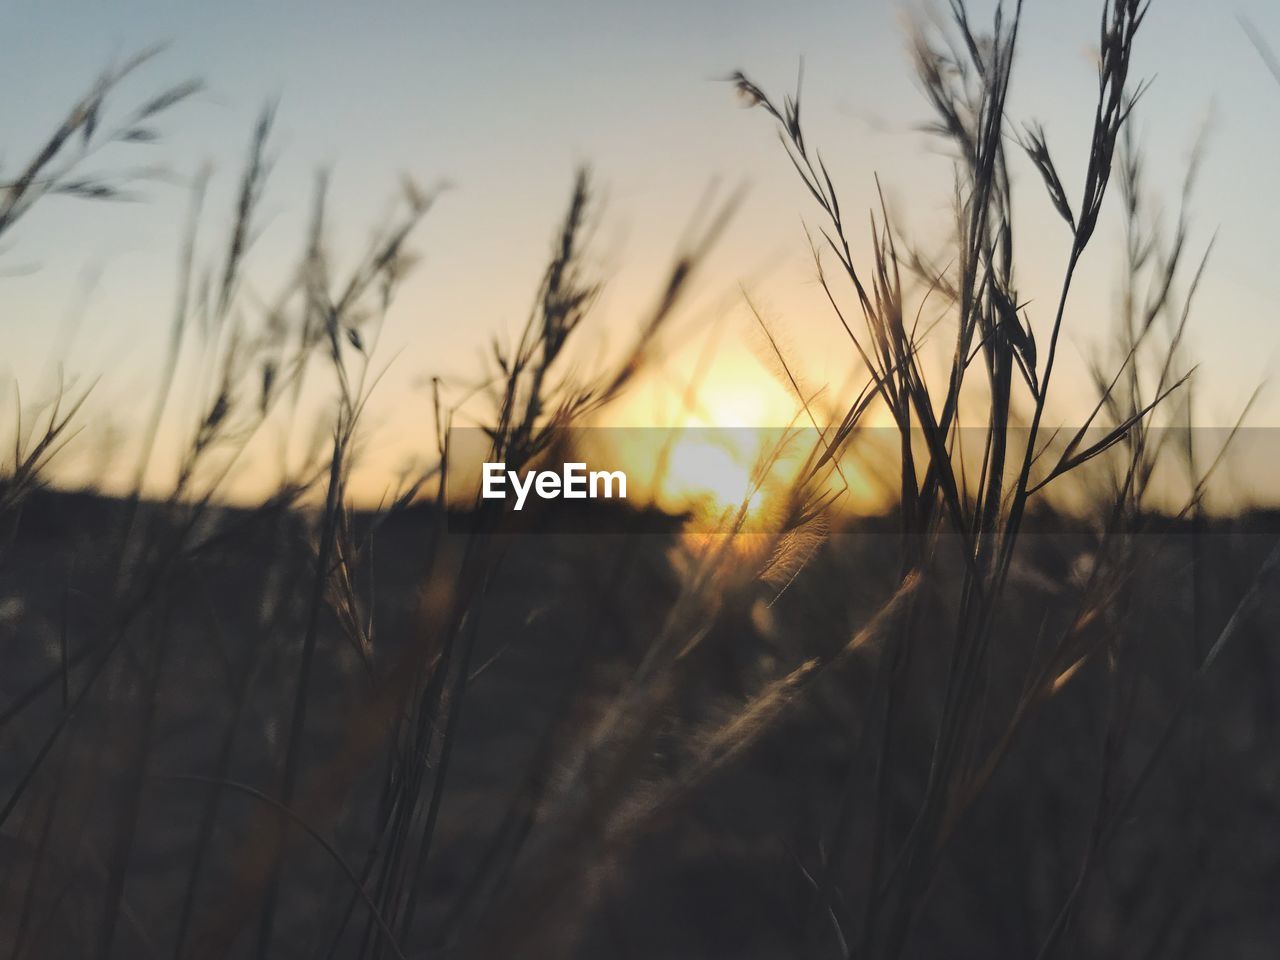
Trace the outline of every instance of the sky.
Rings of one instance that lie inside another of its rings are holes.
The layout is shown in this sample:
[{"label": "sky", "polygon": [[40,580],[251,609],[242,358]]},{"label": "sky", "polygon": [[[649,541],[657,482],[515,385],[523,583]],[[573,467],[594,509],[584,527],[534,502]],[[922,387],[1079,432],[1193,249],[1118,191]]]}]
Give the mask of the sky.
[{"label": "sky", "polygon": [[[174,182],[148,183],[139,202],[106,204],[50,199],[0,245],[0,387],[33,403],[49,390],[59,363],[78,382],[95,382],[85,436],[112,424],[127,434],[163,354],[187,194],[180,183],[208,162],[215,172],[207,207],[209,236],[230,223],[233,186],[255,116],[266,100],[279,103],[273,166],[249,274],[251,287],[267,296],[295,262],[316,170],[331,170],[333,218],[353,251],[384,214],[405,171],[424,184],[451,184],[413,241],[422,262],[402,292],[378,348],[388,368],[369,410],[368,459],[375,474],[430,444],[425,378],[475,379],[491,336],[511,336],[526,315],[577,165],[590,163],[602,196],[595,251],[607,288],[586,340],[599,351],[629,341],[705,191],[745,186],[745,199],[698,281],[689,319],[721,317],[707,405],[721,420],[786,420],[787,400],[752,359],[743,291],[785,332],[809,380],[844,382],[857,365],[814,284],[803,227],[818,220],[762,113],[742,109],[721,77],[740,68],[771,92],[791,89],[803,60],[805,114],[848,208],[871,208],[878,174],[899,227],[926,237],[949,216],[951,162],[919,127],[929,117],[906,54],[903,4],[879,0],[787,2],[556,0],[540,4],[371,2],[3,2],[0,13],[0,177],[22,163],[106,65],[161,40],[170,45],[121,91],[121,103],[139,102],[171,82],[200,77],[206,88],[162,120],[162,143],[115,150],[99,162],[104,170],[163,164]],[[1193,143],[1208,124],[1208,157],[1190,209],[1195,250],[1218,238],[1193,319],[1192,347],[1201,365],[1198,393],[1204,423],[1229,425],[1255,386],[1280,364],[1280,278],[1273,212],[1280,210],[1280,92],[1236,19],[1243,15],[1280,46],[1280,8],[1271,0],[1156,0],[1139,40],[1135,73],[1155,80],[1137,118],[1154,193],[1164,197],[1172,215]],[[1093,58],[1100,2],[1027,0],[1010,117],[1043,121],[1066,179],[1077,183],[1097,85]],[[1015,168],[1026,262],[1020,279],[1043,325],[1068,241],[1026,164]],[[1067,318],[1064,362],[1076,377],[1114,312],[1118,279],[1109,265],[1121,234],[1107,219]],[[633,424],[660,417],[670,400],[656,387],[627,408]],[[100,453],[82,437],[68,456],[85,479],[101,476]],[[1264,393],[1254,424],[1280,426],[1280,391]],[[160,447],[177,440],[184,413],[173,411]],[[986,23],[992,4],[974,2],[975,20]]]}]

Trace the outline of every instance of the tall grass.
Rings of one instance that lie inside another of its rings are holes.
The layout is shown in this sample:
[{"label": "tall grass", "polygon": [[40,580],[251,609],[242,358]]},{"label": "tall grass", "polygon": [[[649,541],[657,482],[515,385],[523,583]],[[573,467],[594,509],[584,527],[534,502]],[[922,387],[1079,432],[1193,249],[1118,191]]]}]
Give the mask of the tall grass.
[{"label": "tall grass", "polygon": [[[1204,495],[1226,455],[1199,440],[1186,333],[1210,251],[1197,255],[1186,207],[1199,161],[1193,162],[1172,234],[1149,207],[1133,116],[1145,87],[1129,74],[1149,7],[1133,0],[1104,3],[1091,135],[1067,166],[1041,126],[1009,119],[1023,4],[999,4],[985,33],[957,0],[945,22],[917,22],[910,41],[914,67],[956,171],[954,229],[941,253],[911,244],[880,200],[866,236],[802,120],[800,91],[778,100],[740,71],[733,85],[774,126],[816,218],[809,237],[819,284],[866,386],[842,406],[816,389],[758,311],[754,315],[797,412],[756,463],[747,499],[725,511],[717,536],[691,539],[508,537],[505,504],[476,500],[465,533],[450,528],[454,424],[477,415],[492,459],[515,471],[564,457],[573,437],[663,359],[663,340],[740,200],[732,196],[692,225],[620,356],[585,372],[572,358],[602,289],[586,247],[597,198],[589,171],[578,171],[527,319],[514,343],[493,342],[488,370],[464,393],[434,381],[423,443],[432,462],[373,511],[356,511],[350,491],[367,405],[378,380],[377,339],[437,194],[405,181],[396,211],[346,272],[336,263],[328,179],[321,174],[294,268],[265,300],[246,283],[272,153],[273,105],[253,125],[226,238],[206,241],[207,171],[194,178],[159,380],[146,411],[130,490],[106,524],[82,531],[93,557],[61,583],[56,663],[39,654],[39,624],[22,622],[6,638],[18,666],[3,688],[0,835],[6,846],[0,949],[26,956],[554,956],[599,954],[620,904],[661,864],[683,883],[685,860],[760,856],[799,837],[768,876],[788,893],[769,944],[737,945],[741,953],[891,958],[933,950],[974,844],[995,843],[988,806],[1013,796],[1044,812],[1034,779],[1044,723],[1070,712],[1070,747],[1087,760],[1053,796],[1069,826],[1048,909],[1026,910],[1031,956],[1113,954],[1131,941],[1086,922],[1093,884],[1133,828],[1135,814],[1194,717],[1203,795],[1211,671],[1266,612],[1280,552],[1223,584],[1194,538],[1189,667],[1171,674],[1159,606],[1143,595],[1166,573],[1165,547],[1145,536],[1159,520],[1211,526]],[[52,193],[108,200],[125,186],[76,175],[97,145],[155,140],[152,122],[200,88],[188,82],[146,101],[105,132],[98,120],[142,56],[105,75],[3,192],[0,236]],[[1057,424],[1058,358],[1082,264],[1093,254],[1105,206],[1118,200],[1125,234],[1113,347],[1091,370],[1097,398],[1083,424]],[[0,482],[6,579],[40,549],[24,518],[76,424],[85,393],[60,394],[35,420],[16,402],[17,446]],[[255,509],[224,508],[226,478],[274,417],[300,428],[304,380],[324,378],[323,445]],[[1069,243],[1055,302],[1042,314],[1018,293],[1026,256],[1015,235],[1014,171],[1037,177]],[[849,538],[838,502],[856,456],[873,455],[894,479],[893,534]],[[143,496],[179,398],[195,409],[164,496]],[[1156,506],[1155,475],[1177,458],[1190,492],[1169,518]],[[788,458],[802,465],[749,534],[749,503]],[[1087,521],[1068,521],[1047,498],[1073,482],[1086,492]],[[868,414],[885,411],[895,452],[869,454]],[[1054,829],[1043,824],[1023,837],[1029,859]],[[1036,523],[1060,521],[1063,545],[1046,545]],[[1049,581],[1041,609],[1028,609],[1027,592]],[[571,566],[581,587],[553,579]],[[783,809],[804,821],[788,834]]]}]

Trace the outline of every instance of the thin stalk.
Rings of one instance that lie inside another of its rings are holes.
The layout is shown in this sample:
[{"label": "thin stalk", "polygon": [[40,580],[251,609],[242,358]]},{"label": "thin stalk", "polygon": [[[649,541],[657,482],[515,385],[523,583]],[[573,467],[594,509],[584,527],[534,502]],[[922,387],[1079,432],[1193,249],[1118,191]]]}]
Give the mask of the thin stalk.
[{"label": "thin stalk", "polygon": [[[335,535],[342,485],[342,473],[346,450],[344,427],[340,422],[335,435],[316,567],[295,687],[293,710],[286,746],[285,764],[282,782],[280,806],[287,809],[292,807],[300,771],[311,684],[311,676]],[[281,862],[283,856],[285,821],[280,817],[273,840],[274,856],[259,928],[256,955],[260,960],[265,960],[269,956],[278,902]]]}]

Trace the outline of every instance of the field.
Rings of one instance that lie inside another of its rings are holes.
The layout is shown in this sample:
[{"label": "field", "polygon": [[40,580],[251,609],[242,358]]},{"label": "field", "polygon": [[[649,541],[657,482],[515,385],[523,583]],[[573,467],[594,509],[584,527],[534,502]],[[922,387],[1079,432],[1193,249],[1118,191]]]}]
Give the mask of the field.
[{"label": "field", "polygon": [[[575,351],[602,291],[589,254],[599,193],[591,171],[578,172],[522,333],[493,347],[464,390],[441,372],[418,428],[422,461],[374,505],[353,494],[369,399],[379,388],[378,331],[413,263],[410,248],[437,195],[406,180],[393,211],[349,270],[333,252],[329,186],[321,177],[296,269],[268,301],[248,284],[277,120],[269,107],[254,124],[228,233],[207,265],[200,260],[205,182],[195,177],[164,364],[138,400],[145,428],[126,442],[128,484],[74,488],[59,471],[90,389],[68,381],[47,401],[5,400],[13,450],[0,481],[0,956],[20,957],[615,957],[708,958],[1273,957],[1280,942],[1279,511],[1231,499],[1235,451],[1268,464],[1272,430],[1249,428],[1250,401],[1227,428],[1202,423],[1188,333],[1212,243],[1195,238],[1186,215],[1198,155],[1175,223],[1151,209],[1145,159],[1131,128],[1145,85],[1129,71],[1149,8],[1136,0],[1105,0],[1089,139],[1069,144],[1007,117],[1022,5],[1006,5],[981,29],[961,2],[912,33],[913,67],[955,175],[954,230],[942,252],[904,236],[886,205],[853,211],[802,121],[800,89],[779,99],[741,72],[726,78],[756,121],[779,135],[781,174],[800,177],[817,284],[846,339],[853,389],[809,384],[793,348],[752,302],[765,367],[793,398],[792,422],[736,429],[760,442],[735,495],[676,504],[663,484],[687,430],[600,424],[651,371],[742,198],[707,202],[618,350],[587,365]],[[101,140],[129,148],[200,89],[188,83],[119,107],[120,85],[149,62],[145,55],[103,76],[33,155],[0,183],[0,241],[57,193],[94,205],[123,187],[80,171]],[[511,503],[472,495],[464,440],[511,469],[553,469],[642,436],[650,477],[623,502],[557,500],[516,517]],[[1083,386],[1055,373],[1082,265],[1093,255],[1105,208],[1124,236],[1110,339]],[[1023,300],[1013,169],[1042,189],[1067,249],[1054,303]],[[316,437],[308,456],[254,502],[227,493],[236,462],[281,427]],[[1056,399],[1084,391],[1090,415],[1064,424]],[[872,477],[888,495],[853,510],[849,490]],[[184,401],[200,415],[175,426]]]}]

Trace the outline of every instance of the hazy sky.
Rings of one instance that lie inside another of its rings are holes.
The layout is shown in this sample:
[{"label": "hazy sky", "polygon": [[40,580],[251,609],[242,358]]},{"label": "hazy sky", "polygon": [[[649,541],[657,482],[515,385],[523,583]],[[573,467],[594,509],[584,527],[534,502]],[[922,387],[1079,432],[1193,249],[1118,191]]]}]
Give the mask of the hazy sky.
[{"label": "hazy sky", "polygon": [[[415,240],[424,263],[405,289],[381,349],[394,362],[371,413],[372,451],[393,460],[425,430],[423,397],[412,386],[426,374],[472,375],[488,338],[522,322],[577,163],[591,162],[606,200],[597,245],[609,286],[593,337],[624,342],[699,198],[712,180],[750,186],[747,200],[699,284],[702,311],[733,302],[742,283],[790,333],[812,380],[844,380],[852,359],[812,284],[801,220],[816,218],[762,114],[737,109],[730,87],[714,80],[739,67],[779,94],[791,86],[803,56],[806,113],[849,208],[870,206],[877,171],[902,225],[927,232],[942,224],[949,200],[949,162],[916,127],[928,116],[905,55],[901,5],[883,0],[676,3],[567,0],[543,3],[28,3],[0,3],[0,172],[18,166],[105,65],[158,40],[172,41],[164,55],[130,81],[119,102],[136,102],[168,83],[191,76],[205,78],[208,89],[163,120],[163,144],[112,151],[98,168],[117,169],[162,162],[183,177],[210,159],[218,172],[210,204],[210,236],[230,219],[230,193],[255,113],[267,97],[280,101],[273,170],[250,281],[267,296],[296,256],[314,170],[332,167],[334,218],[356,244],[387,209],[401,171],[454,183]],[[1274,215],[1280,208],[1280,92],[1235,19],[1243,13],[1280,46],[1280,7],[1272,0],[1156,0],[1139,42],[1136,73],[1157,79],[1138,120],[1152,163],[1152,188],[1166,194],[1171,216],[1191,144],[1208,116],[1213,118],[1207,163],[1192,209],[1197,251],[1218,230],[1218,243],[1194,320],[1207,418],[1224,424],[1280,357],[1280,277]],[[0,248],[0,376],[34,396],[88,276],[97,277],[67,363],[81,377],[102,376],[89,417],[127,419],[163,348],[185,197],[181,187],[157,183],[142,203],[107,205],[52,199]],[[1028,0],[1011,117],[1044,121],[1061,168],[1077,184],[1096,86],[1092,56],[1101,4],[1092,0]],[[1021,165],[1023,288],[1049,301],[1067,240],[1027,166]],[[1117,291],[1104,246],[1086,263],[1084,284],[1068,319],[1068,361],[1074,363],[1098,336]],[[722,409],[759,399],[737,345],[741,322],[726,327]],[[1280,395],[1270,394],[1257,422],[1280,424]],[[1118,225],[1109,219],[1102,242],[1115,246]],[[1046,326],[1048,306],[1036,301],[1032,319]],[[975,18],[987,23],[991,3],[976,2]]]}]

